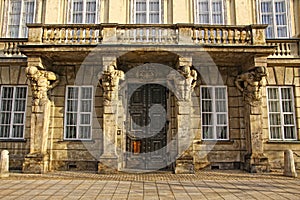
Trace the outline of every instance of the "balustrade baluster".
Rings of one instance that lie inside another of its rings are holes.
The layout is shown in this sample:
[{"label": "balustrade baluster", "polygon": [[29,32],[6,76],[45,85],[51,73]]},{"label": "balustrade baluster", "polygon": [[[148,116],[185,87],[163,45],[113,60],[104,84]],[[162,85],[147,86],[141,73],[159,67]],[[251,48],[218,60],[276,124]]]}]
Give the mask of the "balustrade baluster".
[{"label": "balustrade baluster", "polygon": [[223,44],[227,44],[228,42],[228,31],[225,29],[223,28],[221,29],[222,33],[222,42]]},{"label": "balustrade baluster", "polygon": [[220,29],[218,28],[216,28],[216,38],[215,39],[217,44],[220,44],[221,42]]},{"label": "balustrade baluster", "polygon": [[207,28],[204,28],[204,43],[208,43],[209,41],[209,33]]},{"label": "balustrade baluster", "polygon": [[85,31],[86,32],[85,35],[85,42],[87,43],[91,43],[90,30],[90,29],[88,26]]},{"label": "balustrade baluster", "polygon": [[55,35],[54,34],[54,29],[55,28],[51,27],[50,32],[50,39],[49,37],[50,41],[50,42],[54,42]]},{"label": "balustrade baluster", "polygon": [[291,54],[291,44],[289,43],[285,43],[286,45],[286,55],[290,56]]},{"label": "balustrade baluster", "polygon": [[63,28],[61,30],[61,43],[66,43],[66,30],[67,29]]},{"label": "balustrade baluster", "polygon": [[234,35],[234,31],[231,29],[229,29],[228,32],[228,42],[229,44],[233,44]]},{"label": "balustrade baluster", "polygon": [[235,44],[239,44],[240,43],[240,39],[241,35],[239,30],[238,29],[234,29],[234,38]]},{"label": "balustrade baluster", "polygon": [[55,43],[59,43],[60,39],[60,28],[55,28],[55,30],[54,37],[55,35],[54,41]]}]

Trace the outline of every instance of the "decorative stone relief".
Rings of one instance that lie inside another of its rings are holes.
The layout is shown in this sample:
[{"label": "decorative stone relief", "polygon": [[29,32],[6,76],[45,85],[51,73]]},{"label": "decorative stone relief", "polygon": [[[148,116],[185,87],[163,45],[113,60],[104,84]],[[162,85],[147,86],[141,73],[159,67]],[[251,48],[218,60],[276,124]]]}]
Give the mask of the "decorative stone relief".
[{"label": "decorative stone relief", "polygon": [[32,90],[32,95],[33,101],[32,99],[33,110],[38,112],[38,108],[46,104],[49,100],[48,95],[48,91],[52,89],[58,84],[59,80],[59,76],[53,72],[44,70],[39,67],[34,66],[30,66],[26,68],[26,71],[27,77],[30,81]]},{"label": "decorative stone relief", "polygon": [[103,72],[98,75],[99,80],[100,84],[103,88],[104,91],[103,96],[104,94],[104,99],[106,103],[114,100],[118,100],[118,96],[119,82],[120,78],[122,80],[126,79],[123,71],[119,70],[116,69],[115,64],[111,64],[113,65],[106,66],[104,67]]},{"label": "decorative stone relief", "polygon": [[265,67],[255,67],[255,68],[248,71],[237,76],[235,82],[236,87],[243,93],[244,99],[246,102],[253,106],[257,106],[260,101],[262,97],[261,91],[261,87],[265,85],[265,77],[267,76],[266,69]]},{"label": "decorative stone relief", "polygon": [[167,77],[167,81],[168,85],[174,92],[176,96],[179,100],[190,100],[191,96],[192,89],[196,86],[197,77],[197,73],[196,70],[192,69],[191,70],[191,66],[186,65],[184,66],[180,66],[180,69],[179,67],[178,72],[172,71],[170,73]]}]

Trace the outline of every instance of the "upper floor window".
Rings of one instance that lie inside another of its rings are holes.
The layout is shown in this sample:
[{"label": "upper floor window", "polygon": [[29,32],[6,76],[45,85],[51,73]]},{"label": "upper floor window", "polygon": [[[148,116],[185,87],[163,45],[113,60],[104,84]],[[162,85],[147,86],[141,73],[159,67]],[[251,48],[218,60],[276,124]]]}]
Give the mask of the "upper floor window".
[{"label": "upper floor window", "polygon": [[98,0],[70,0],[69,5],[69,23],[77,23],[82,24],[82,23],[86,24],[90,23],[89,24],[97,23],[98,21],[98,11],[99,9]]},{"label": "upper floor window", "polygon": [[71,140],[86,140],[91,139],[92,127],[92,117],[93,95],[93,86],[67,86],[66,94],[65,111],[65,124],[64,131],[65,129],[64,139]]},{"label": "upper floor window", "polygon": [[8,26],[7,37],[15,38],[20,37],[27,37],[28,31],[26,25],[26,23],[34,23],[36,6],[36,0],[10,0],[9,3]]},{"label": "upper floor window", "polygon": [[201,107],[201,111],[202,133],[202,140],[229,140],[228,133],[228,119],[227,90],[226,86],[200,86]]},{"label": "upper floor window", "polygon": [[0,96],[0,139],[24,139],[25,123],[26,112],[27,98],[27,86],[2,86]]},{"label": "upper floor window", "polygon": [[267,87],[268,114],[269,122],[269,131],[271,140],[293,140],[297,139],[296,136],[295,113],[294,108],[294,104],[293,87],[282,86],[284,87]]},{"label": "upper floor window", "polygon": [[224,0],[196,0],[196,6],[195,4],[196,10],[195,23],[204,24],[224,24]]},{"label": "upper floor window", "polygon": [[269,38],[285,38],[289,37],[288,13],[289,7],[288,2],[285,0],[259,0],[259,5],[258,3],[259,12],[258,10],[259,15],[260,23],[264,24],[268,24],[268,26],[266,30],[266,37]]},{"label": "upper floor window", "polygon": [[133,0],[133,23],[138,24],[158,24],[162,23],[162,9],[161,0]]}]

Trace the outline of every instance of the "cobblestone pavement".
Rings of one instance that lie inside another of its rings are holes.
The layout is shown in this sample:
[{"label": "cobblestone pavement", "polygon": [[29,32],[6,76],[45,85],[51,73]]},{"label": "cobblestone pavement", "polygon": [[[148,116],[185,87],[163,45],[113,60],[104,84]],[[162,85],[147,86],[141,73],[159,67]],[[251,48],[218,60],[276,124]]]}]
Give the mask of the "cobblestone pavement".
[{"label": "cobblestone pavement", "polygon": [[93,173],[73,172],[53,172],[41,175],[31,175],[19,173],[10,173],[10,177],[0,179],[0,199],[52,199],[56,200],[63,199],[102,199],[106,200],[113,199],[128,199],[132,200],[145,199],[153,200],[157,199],[168,200],[174,199],[178,200],[195,199],[228,199],[232,200],[237,199],[293,199],[300,199],[300,178],[290,178],[282,176],[281,172],[265,174],[251,174],[241,171],[203,171],[199,172],[194,175],[177,175],[168,173],[130,174],[102,175]]}]

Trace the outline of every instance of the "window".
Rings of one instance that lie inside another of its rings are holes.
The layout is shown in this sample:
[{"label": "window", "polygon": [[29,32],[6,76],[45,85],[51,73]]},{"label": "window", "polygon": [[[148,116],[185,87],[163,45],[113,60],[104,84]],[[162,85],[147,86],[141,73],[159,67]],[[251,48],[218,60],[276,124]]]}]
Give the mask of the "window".
[{"label": "window", "polygon": [[72,23],[77,24],[75,23],[93,24],[98,22],[97,17],[98,19],[98,0],[70,0],[70,4],[69,2],[70,9],[69,22]]},{"label": "window", "polygon": [[2,86],[0,96],[0,139],[24,139],[25,123],[26,112],[27,98],[27,86]]},{"label": "window", "polygon": [[224,24],[224,5],[223,0],[196,0],[196,6],[195,4],[196,10],[196,12],[195,23],[204,24]]},{"label": "window", "polygon": [[93,96],[93,86],[67,86],[66,94],[65,113],[65,126],[64,131],[65,129],[64,139],[69,140],[86,140],[91,139],[92,114]]},{"label": "window", "polygon": [[32,23],[34,22],[36,6],[36,0],[10,0],[9,6],[8,27],[7,37],[15,38],[20,37],[27,37],[28,31],[26,25],[26,23]]},{"label": "window", "polygon": [[134,9],[133,23],[140,24],[158,24],[162,23],[162,9],[161,0],[133,0],[133,11]]},{"label": "window", "polygon": [[228,140],[228,123],[227,94],[227,90],[226,86],[200,86],[201,107],[201,111],[202,117],[201,115],[202,129],[202,139],[207,140]]},{"label": "window", "polygon": [[266,30],[266,37],[269,38],[285,38],[289,37],[288,18],[288,4],[286,0],[259,0],[259,6],[258,4],[259,11],[259,15],[260,23],[269,25]]},{"label": "window", "polygon": [[295,119],[293,89],[292,87],[288,87],[267,87],[268,112],[269,124],[269,131],[271,140],[296,140],[296,132]]}]

